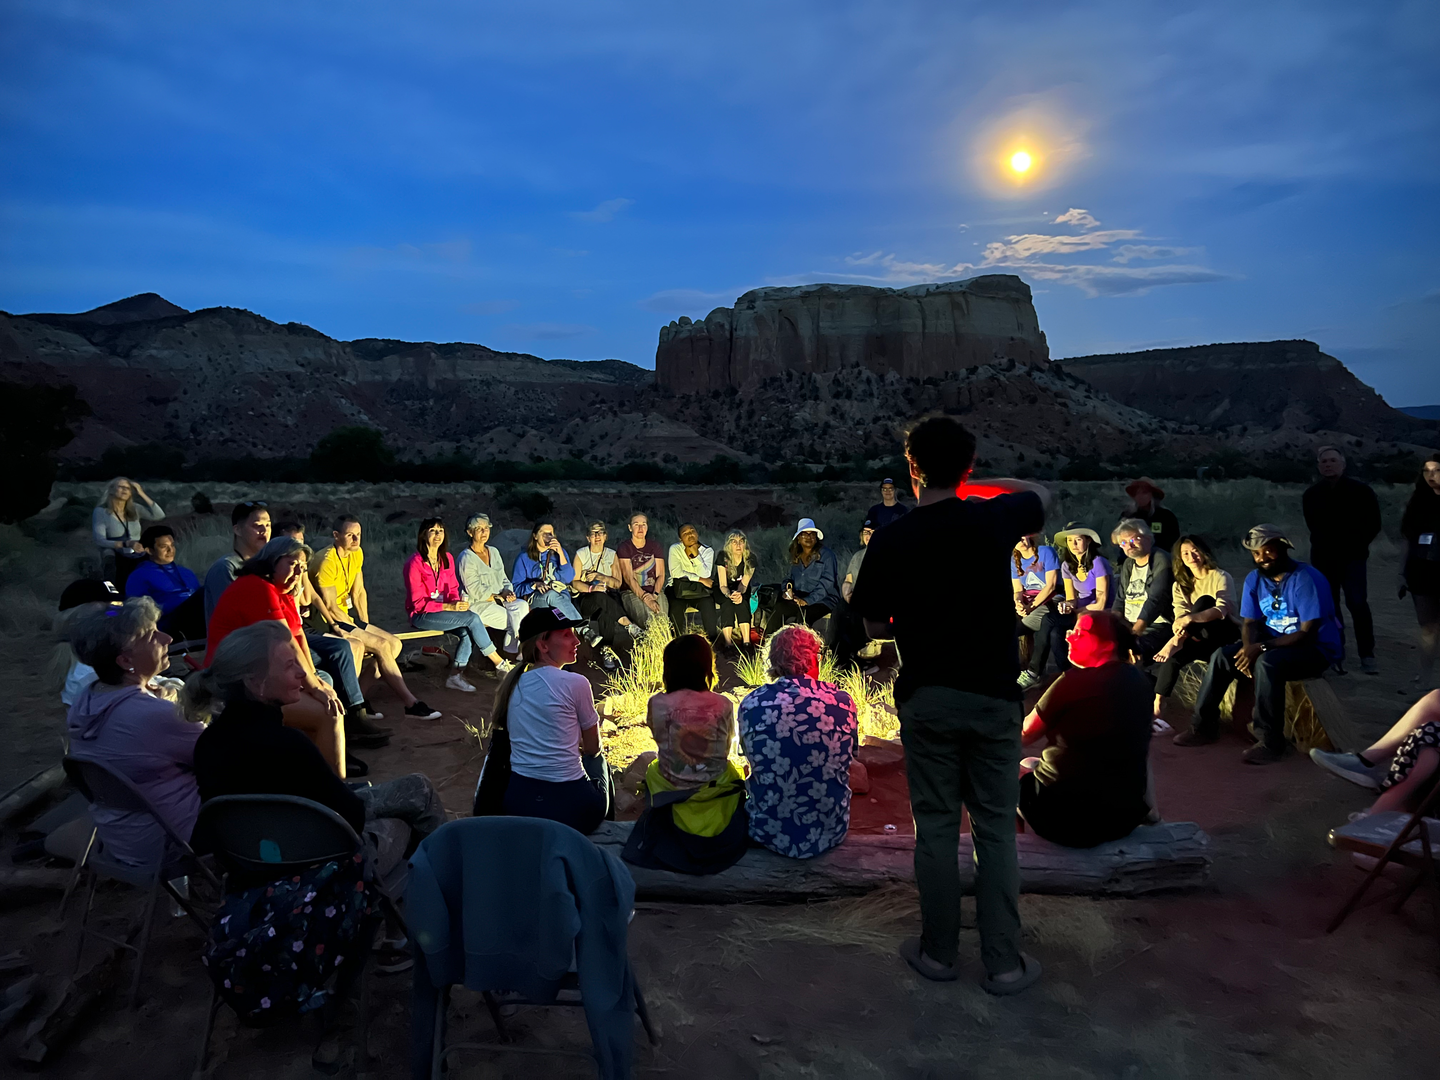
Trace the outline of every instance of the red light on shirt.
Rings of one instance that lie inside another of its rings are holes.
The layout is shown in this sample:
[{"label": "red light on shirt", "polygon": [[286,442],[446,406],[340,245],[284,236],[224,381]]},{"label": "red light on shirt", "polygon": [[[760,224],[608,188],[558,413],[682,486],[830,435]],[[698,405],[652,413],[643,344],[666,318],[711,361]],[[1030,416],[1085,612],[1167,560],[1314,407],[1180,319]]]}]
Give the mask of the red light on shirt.
[{"label": "red light on shirt", "polygon": [[1012,493],[1009,487],[992,483],[976,482],[962,482],[956,489],[956,496],[962,500],[970,498],[989,499],[1002,494]]}]

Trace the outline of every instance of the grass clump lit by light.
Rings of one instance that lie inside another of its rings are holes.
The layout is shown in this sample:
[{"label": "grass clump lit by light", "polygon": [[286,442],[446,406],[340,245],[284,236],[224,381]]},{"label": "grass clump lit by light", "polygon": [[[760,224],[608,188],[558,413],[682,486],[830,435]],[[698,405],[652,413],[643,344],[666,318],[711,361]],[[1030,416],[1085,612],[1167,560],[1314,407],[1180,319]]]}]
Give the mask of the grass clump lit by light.
[{"label": "grass clump lit by light", "polygon": [[663,651],[673,638],[673,631],[667,618],[651,618],[643,634],[635,641],[629,660],[606,678],[604,685],[605,699],[617,724],[622,727],[645,721],[649,698],[663,690]]}]

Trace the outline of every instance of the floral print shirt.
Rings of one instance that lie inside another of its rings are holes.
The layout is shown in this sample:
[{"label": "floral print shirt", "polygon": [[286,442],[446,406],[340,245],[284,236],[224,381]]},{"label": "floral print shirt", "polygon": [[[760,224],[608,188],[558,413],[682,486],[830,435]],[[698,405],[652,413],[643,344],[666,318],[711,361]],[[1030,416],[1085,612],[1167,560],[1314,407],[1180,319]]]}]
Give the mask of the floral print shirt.
[{"label": "floral print shirt", "polygon": [[858,722],[856,706],[849,695],[831,684],[811,679],[786,677],[752,691],[741,703],[738,722],[740,742],[752,772],[747,782],[750,837],[780,855],[797,858],[814,857],[841,843],[848,831],[850,801],[849,773],[856,747]]}]

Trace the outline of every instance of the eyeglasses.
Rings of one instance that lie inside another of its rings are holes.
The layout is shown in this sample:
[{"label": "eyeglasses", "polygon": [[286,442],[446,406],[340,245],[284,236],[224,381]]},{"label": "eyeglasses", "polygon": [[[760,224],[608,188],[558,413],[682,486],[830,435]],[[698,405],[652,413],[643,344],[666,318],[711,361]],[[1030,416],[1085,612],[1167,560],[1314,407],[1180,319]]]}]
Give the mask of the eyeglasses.
[{"label": "eyeglasses", "polygon": [[1142,538],[1138,534],[1118,540],[1120,547],[1131,547],[1140,546],[1143,542]]}]

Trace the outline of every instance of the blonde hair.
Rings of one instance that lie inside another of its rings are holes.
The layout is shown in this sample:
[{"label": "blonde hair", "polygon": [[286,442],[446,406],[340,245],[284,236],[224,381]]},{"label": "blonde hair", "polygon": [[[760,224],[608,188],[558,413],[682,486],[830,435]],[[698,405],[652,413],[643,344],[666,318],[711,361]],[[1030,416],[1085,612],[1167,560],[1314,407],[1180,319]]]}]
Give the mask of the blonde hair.
[{"label": "blonde hair", "polygon": [[291,641],[290,633],[284,622],[265,620],[233,631],[218,645],[209,667],[191,674],[186,681],[180,697],[180,704],[187,718],[195,723],[207,721],[224,708],[224,703],[241,693],[247,678],[267,676],[275,646]]},{"label": "blonde hair", "polygon": [[531,667],[539,662],[539,643],[546,635],[542,634],[521,643],[518,660],[502,681],[494,699],[490,731],[507,727],[509,704],[518,681]]},{"label": "blonde hair", "polygon": [[121,476],[113,479],[108,483],[97,506],[114,512],[114,505],[118,498],[118,489],[122,483],[130,485],[132,492],[132,496],[126,499],[121,512],[116,513],[116,517],[125,521],[139,521],[139,510],[134,506],[133,489],[133,482],[126,477]]}]

